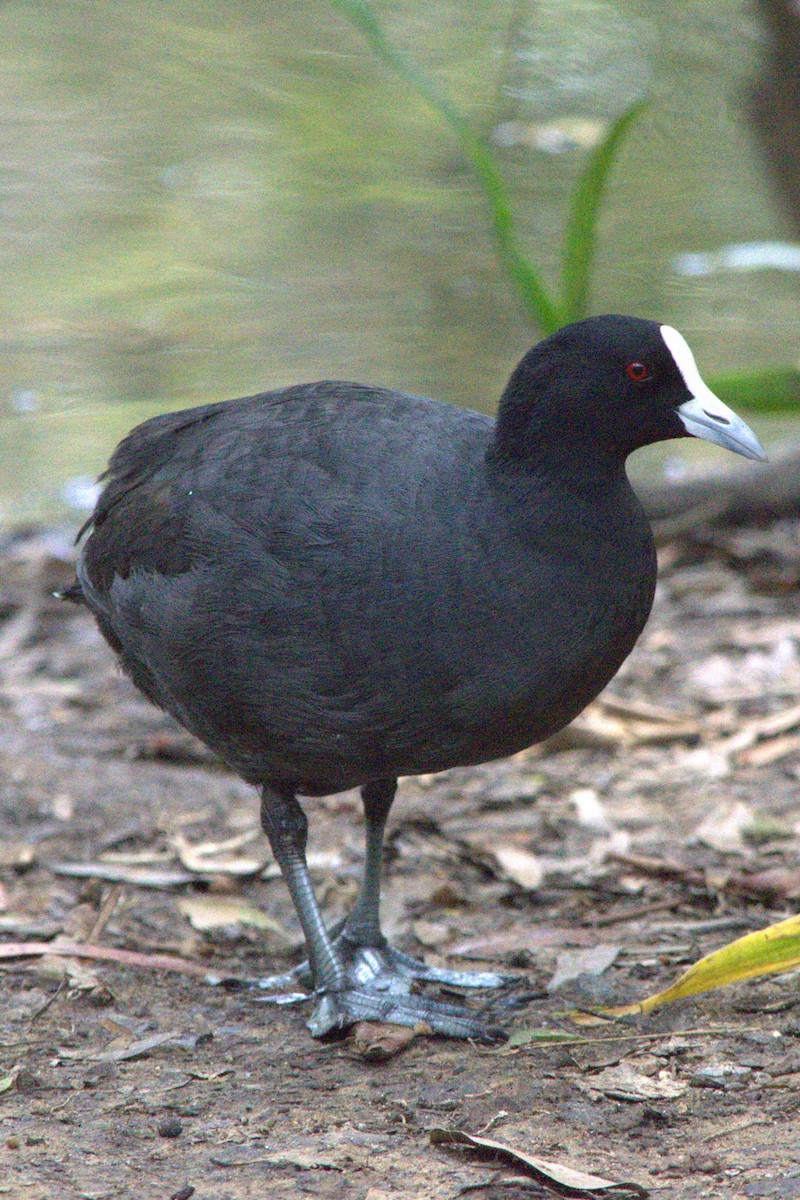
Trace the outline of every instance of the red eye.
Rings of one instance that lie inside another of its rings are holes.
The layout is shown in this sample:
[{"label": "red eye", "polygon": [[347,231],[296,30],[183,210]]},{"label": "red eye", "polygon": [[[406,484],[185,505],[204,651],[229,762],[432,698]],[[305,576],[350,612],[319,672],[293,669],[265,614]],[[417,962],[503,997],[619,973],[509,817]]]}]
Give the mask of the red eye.
[{"label": "red eye", "polygon": [[641,362],[635,361],[630,363],[626,367],[626,373],[629,378],[636,382],[641,382],[650,378],[647,366]]}]

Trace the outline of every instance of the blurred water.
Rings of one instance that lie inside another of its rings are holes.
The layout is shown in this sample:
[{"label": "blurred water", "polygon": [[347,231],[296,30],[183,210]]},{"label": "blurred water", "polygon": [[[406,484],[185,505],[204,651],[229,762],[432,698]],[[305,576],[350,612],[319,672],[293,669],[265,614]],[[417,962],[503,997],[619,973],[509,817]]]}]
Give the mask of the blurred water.
[{"label": "blurred water", "polygon": [[[358,35],[324,0],[84,0],[43,5],[7,0],[0,11],[0,521],[74,513],[91,498],[90,482],[118,438],[137,420],[161,410],[320,377],[352,378],[399,386],[490,411],[516,358],[535,340],[497,263],[480,194],[449,133],[409,90],[373,59]],[[743,114],[747,87],[757,67],[761,35],[746,5],[717,0],[546,0],[535,3],[387,0],[377,6],[392,39],[431,74],[490,139],[514,190],[521,234],[553,281],[566,195],[592,141],[627,102],[646,93],[653,101],[621,155],[607,196],[594,298],[594,311],[630,311],[682,328],[706,371],[797,360],[800,343],[799,276],[768,269],[680,274],[672,268],[679,255],[715,253],[729,244],[788,240]]]}]

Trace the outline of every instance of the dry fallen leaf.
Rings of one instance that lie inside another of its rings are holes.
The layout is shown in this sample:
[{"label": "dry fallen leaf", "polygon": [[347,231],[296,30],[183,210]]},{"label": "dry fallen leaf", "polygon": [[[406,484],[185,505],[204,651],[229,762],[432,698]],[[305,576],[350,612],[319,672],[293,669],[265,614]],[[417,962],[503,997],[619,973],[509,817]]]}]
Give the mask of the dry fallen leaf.
[{"label": "dry fallen leaf", "polygon": [[308,1171],[313,1170],[342,1171],[345,1167],[353,1165],[353,1154],[346,1159],[322,1153],[312,1148],[306,1149],[288,1149],[268,1150],[263,1153],[246,1153],[241,1149],[238,1154],[226,1154],[215,1152],[209,1156],[209,1161],[215,1165],[228,1168],[243,1167],[265,1164],[276,1167],[290,1167]]},{"label": "dry fallen leaf", "polygon": [[282,925],[249,901],[240,897],[206,893],[201,895],[181,897],[176,904],[197,931],[203,932],[216,928],[238,924],[247,925],[276,934],[280,938],[289,946],[293,946],[297,939]]},{"label": "dry fallen leaf", "polygon": [[789,867],[775,866],[758,872],[747,875],[746,879],[754,893],[773,896],[785,900],[795,900],[800,898],[800,867]]},{"label": "dry fallen leaf", "polygon": [[212,842],[191,844],[179,830],[172,834],[170,841],[183,866],[188,870],[200,874],[225,874],[240,877],[249,877],[258,875],[271,860],[266,852],[261,858],[237,856],[234,852],[258,836],[259,830],[249,830],[225,842]]},{"label": "dry fallen leaf", "polygon": [[443,922],[420,919],[412,922],[412,928],[414,935],[421,944],[427,947],[435,949],[440,947],[450,940],[451,935],[449,926]]},{"label": "dry fallen leaf", "polygon": [[197,881],[197,876],[189,871],[169,867],[161,869],[122,865],[111,862],[107,863],[101,862],[89,863],[55,862],[47,865],[54,874],[77,878],[95,878],[113,882],[127,883],[135,886],[159,889],[180,886]]},{"label": "dry fallen leaf", "polygon": [[705,721],[685,714],[673,712],[640,702],[626,702],[620,699],[600,696],[584,710],[571,724],[544,743],[545,752],[570,748],[601,746],[612,747],[667,743],[696,738],[705,728]]},{"label": "dry fallen leaf", "polygon": [[504,874],[526,891],[536,891],[541,885],[544,874],[540,858],[528,851],[512,845],[499,845],[489,848]]},{"label": "dry fallen leaf", "polygon": [[743,766],[760,767],[767,766],[794,753],[800,753],[800,734],[785,734],[772,738],[741,752],[738,756],[738,763]]},{"label": "dry fallen leaf", "polygon": [[696,1087],[711,1087],[726,1090],[732,1086],[740,1085],[752,1075],[752,1069],[730,1060],[718,1059],[705,1062],[694,1071],[690,1080],[691,1084]]},{"label": "dry fallen leaf", "polygon": [[51,811],[56,820],[63,822],[71,820],[74,812],[74,801],[71,795],[65,792],[59,792],[52,798],[51,805]]},{"label": "dry fallen leaf", "polygon": [[353,1046],[359,1057],[368,1062],[383,1062],[396,1056],[416,1039],[418,1035],[432,1032],[428,1026],[422,1023],[412,1028],[395,1024],[362,1021],[356,1024],[352,1030]]},{"label": "dry fallen leaf", "polygon": [[621,946],[600,943],[586,949],[562,951],[557,957],[555,971],[547,986],[547,992],[553,992],[582,975],[600,976],[619,956]]},{"label": "dry fallen leaf", "polygon": [[578,946],[592,946],[597,935],[593,930],[576,926],[520,925],[483,936],[464,940],[449,947],[449,953],[454,957],[472,960],[495,960],[505,955],[515,954],[521,951],[536,954],[543,950],[567,945]]},{"label": "dry fallen leaf", "polygon": [[88,1056],[99,1062],[118,1062],[129,1061],[147,1054],[151,1051],[182,1036],[179,1030],[173,1030],[136,1039],[131,1039],[128,1035],[113,1039],[102,1053]]},{"label": "dry fallen leaf", "polygon": [[740,801],[718,805],[693,832],[690,841],[700,842],[714,849],[724,852],[746,853],[748,849],[744,839],[744,832],[754,824],[755,816],[752,807]]},{"label": "dry fallen leaf", "polygon": [[[197,965],[172,955],[157,953],[149,954],[101,945],[77,943],[58,943],[59,956],[112,962],[123,965],[143,968],[154,971],[167,970],[192,975],[212,985],[219,984],[224,977]],[[26,957],[53,956],[54,944],[45,942],[0,943],[0,961]]]},{"label": "dry fallen leaf", "polygon": [[606,809],[594,788],[577,788],[570,793],[569,799],[576,809],[576,817],[579,825],[604,833],[610,833],[612,826]]},{"label": "dry fallen leaf", "polygon": [[492,1157],[499,1156],[517,1167],[523,1167],[531,1175],[569,1193],[588,1193],[602,1195],[647,1198],[648,1192],[640,1185],[630,1182],[616,1182],[584,1172],[575,1168],[526,1154],[507,1145],[487,1138],[474,1136],[461,1131],[454,1131],[435,1128],[428,1132],[433,1145],[462,1145],[482,1152]]},{"label": "dry fallen leaf", "polygon": [[[746,720],[739,718],[733,733],[687,753],[684,759],[685,764],[710,777],[722,778],[731,772],[733,764],[756,766],[774,761],[793,750],[800,742],[797,737],[781,737],[800,725],[800,705],[796,704],[767,715]],[[762,746],[758,745],[762,740],[767,744]]]},{"label": "dry fallen leaf", "polygon": [[5,840],[0,845],[0,867],[6,867],[18,870],[23,870],[33,865],[35,858],[35,847],[27,843]]},{"label": "dry fallen leaf", "polygon": [[677,1098],[687,1090],[687,1084],[674,1078],[665,1070],[660,1071],[656,1077],[643,1074],[626,1063],[622,1063],[617,1066],[611,1066],[585,1080],[575,1081],[580,1089],[591,1094],[601,1094],[613,1099],[629,1101],[648,1101]]},{"label": "dry fallen leaf", "polygon": [[43,956],[37,964],[37,972],[64,982],[72,989],[79,991],[92,991],[100,987],[100,980],[95,970],[84,963],[73,957],[65,957],[56,953]]}]

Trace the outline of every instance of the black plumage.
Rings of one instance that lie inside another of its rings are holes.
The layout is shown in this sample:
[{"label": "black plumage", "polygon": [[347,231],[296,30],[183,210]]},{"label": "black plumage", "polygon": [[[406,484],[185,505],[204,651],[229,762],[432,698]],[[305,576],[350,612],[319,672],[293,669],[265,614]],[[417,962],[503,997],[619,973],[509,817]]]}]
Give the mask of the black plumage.
[{"label": "black plumage", "polygon": [[[655,555],[650,529],[623,469],[626,456],[641,445],[694,433],[756,458],[761,450],[747,427],[708,392],[680,335],[664,326],[627,317],[601,317],[564,328],[526,354],[502,396],[497,420],[418,397],[353,383],[319,382],[157,417],[132,430],[112,457],[79,561],[77,589],[135,684],[262,791],[262,820],[293,895],[308,941],[309,964],[296,973],[323,995],[310,1024],[316,1034],[367,1016],[429,1024],[445,1033],[477,1035],[480,1023],[458,1009],[411,993],[412,979],[487,986],[500,978],[431,970],[388,948],[378,922],[380,841],[398,777],[479,762],[516,752],[563,727],[603,688],[633,647],[650,610],[655,583]],[[324,930],[305,869],[305,820],[295,795],[327,793],[362,786],[367,822],[366,878],[355,912],[335,937]]]}]

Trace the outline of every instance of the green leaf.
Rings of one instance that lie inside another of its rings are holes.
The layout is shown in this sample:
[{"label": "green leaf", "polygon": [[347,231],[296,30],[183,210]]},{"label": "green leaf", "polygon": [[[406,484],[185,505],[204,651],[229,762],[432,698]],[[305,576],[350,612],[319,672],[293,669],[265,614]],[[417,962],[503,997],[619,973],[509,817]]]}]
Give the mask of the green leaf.
[{"label": "green leaf", "polygon": [[562,264],[563,324],[578,320],[587,315],[589,286],[594,256],[601,201],[614,159],[631,126],[648,106],[647,101],[637,101],[621,114],[611,126],[605,138],[593,150],[579,178],[571,199],[569,215],[566,228]]},{"label": "green leaf", "polygon": [[708,380],[711,390],[734,409],[745,408],[755,411],[790,411],[800,409],[800,370],[789,366],[765,368],[747,372],[714,376]]},{"label": "green leaf", "polygon": [[330,0],[331,4],[359,29],[381,61],[404,80],[452,130],[477,176],[489,208],[492,225],[504,267],[523,301],[527,314],[544,333],[554,332],[562,323],[559,305],[552,300],[537,271],[520,250],[517,243],[508,190],[490,151],[445,94],[403,54],[390,44],[370,5],[364,0]]}]

